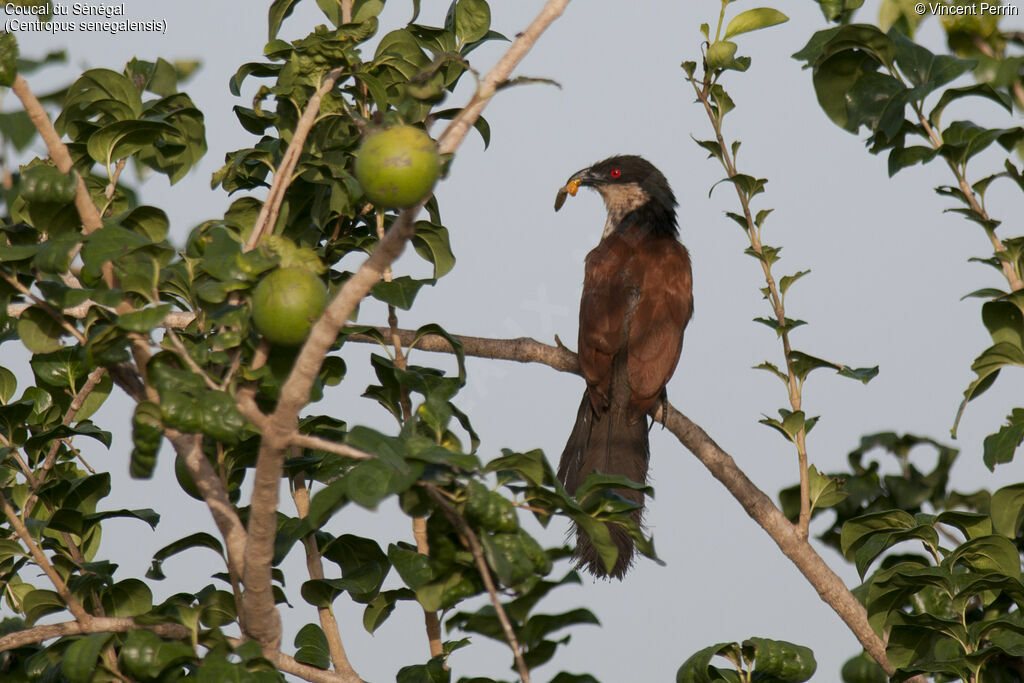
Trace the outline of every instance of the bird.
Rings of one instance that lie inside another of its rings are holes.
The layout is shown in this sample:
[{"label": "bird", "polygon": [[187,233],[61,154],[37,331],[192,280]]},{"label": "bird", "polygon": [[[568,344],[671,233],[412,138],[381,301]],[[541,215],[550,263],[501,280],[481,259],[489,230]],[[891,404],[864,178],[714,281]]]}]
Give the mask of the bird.
[{"label": "bird", "polygon": [[[677,201],[664,175],[648,161],[638,155],[618,155],[602,160],[572,175],[556,195],[555,210],[561,209],[567,194],[575,195],[579,187],[595,189],[603,199],[608,214],[598,245],[587,254],[579,317],[578,358],[586,386],[574,426],[561,456],[557,475],[567,492],[573,495],[591,471],[623,476],[646,485],[649,461],[648,412],[660,401],[668,401],[665,387],[677,367],[685,330],[693,312],[692,275],[689,251],[678,241]],[[575,563],[597,577],[622,579],[634,561],[635,543],[623,525],[606,523],[618,551],[616,562],[609,570],[588,536],[576,527]],[[620,487],[615,493],[639,505],[631,514],[638,525],[642,523],[643,492]]]}]

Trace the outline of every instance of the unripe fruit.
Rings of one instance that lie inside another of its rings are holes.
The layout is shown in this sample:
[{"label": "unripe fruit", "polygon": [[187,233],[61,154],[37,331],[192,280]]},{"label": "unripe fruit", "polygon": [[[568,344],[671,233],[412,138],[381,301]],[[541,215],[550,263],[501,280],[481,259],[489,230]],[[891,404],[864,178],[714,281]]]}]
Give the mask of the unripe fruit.
[{"label": "unripe fruit", "polygon": [[283,346],[298,346],[304,342],[313,324],[323,312],[327,302],[327,290],[321,279],[315,274],[307,270],[298,268],[279,268],[263,278],[254,290],[252,302],[253,320],[258,331],[271,343]]},{"label": "unripe fruit", "polygon": [[357,153],[355,167],[355,174],[368,199],[380,209],[405,208],[416,204],[428,197],[440,173],[440,159],[435,142],[421,129],[406,125],[399,125],[372,133],[365,140]]}]

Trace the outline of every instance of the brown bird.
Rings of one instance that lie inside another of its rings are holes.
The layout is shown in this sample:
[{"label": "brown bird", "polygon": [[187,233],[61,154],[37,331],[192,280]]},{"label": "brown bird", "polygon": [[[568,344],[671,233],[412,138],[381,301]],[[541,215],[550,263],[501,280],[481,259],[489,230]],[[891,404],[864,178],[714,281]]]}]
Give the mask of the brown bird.
[{"label": "brown bird", "polygon": [[[562,455],[557,476],[573,495],[590,472],[622,475],[638,483],[646,484],[649,458],[647,411],[666,397],[665,386],[677,366],[685,328],[693,312],[691,263],[687,249],[677,239],[676,199],[664,175],[639,155],[612,156],[572,175],[556,197],[555,210],[560,209],[567,193],[575,195],[578,187],[591,187],[601,194],[608,213],[600,243],[587,255],[579,319],[578,356],[586,387],[575,424]],[[595,576],[622,578],[631,565],[636,544],[622,525],[607,525],[618,550],[618,559],[609,572],[589,538],[577,528],[574,558]],[[616,489],[616,493],[643,506],[643,494],[630,489]],[[642,521],[642,507],[631,513],[638,524]]]}]

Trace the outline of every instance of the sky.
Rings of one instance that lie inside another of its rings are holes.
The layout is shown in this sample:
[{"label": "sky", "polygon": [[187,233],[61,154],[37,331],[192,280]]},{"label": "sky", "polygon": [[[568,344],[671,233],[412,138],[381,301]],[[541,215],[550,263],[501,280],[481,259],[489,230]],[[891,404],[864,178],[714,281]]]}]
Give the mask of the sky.
[{"label": "sky", "polygon": [[[798,480],[795,453],[758,419],[788,405],[782,383],[751,366],[782,359],[775,333],[751,319],[768,314],[760,265],[742,252],[748,243],[724,212],[738,210],[727,184],[708,194],[723,172],[692,140],[713,137],[679,65],[700,58],[700,24],[717,20],[718,2],[640,3],[593,0],[572,3],[515,72],[559,82],[502,90],[485,112],[493,133],[488,149],[471,133],[436,191],[459,263],[434,287],[421,290],[415,310],[398,315],[403,328],[437,321],[452,333],[501,338],[527,336],[574,347],[584,256],[598,241],[605,219],[598,195],[582,191],[556,215],[551,208],[557,190],[573,172],[615,153],[640,153],[664,171],[680,201],[681,238],[693,256],[695,312],[668,395],[675,406],[705,429],[770,497]],[[725,136],[742,140],[738,169],[770,181],[753,208],[774,208],[762,235],[767,244],[784,247],[776,275],[812,269],[787,296],[787,314],[810,323],[792,334],[795,349],[855,367],[880,366],[879,376],[867,385],[822,371],[812,374],[804,389],[804,409],[822,418],[808,440],[809,459],[821,470],[840,470],[863,434],[891,430],[933,437],[962,449],[953,482],[957,490],[995,489],[1024,478],[1020,461],[989,473],[981,463],[981,443],[1011,409],[1021,373],[1011,370],[968,408],[956,442],[948,434],[975,356],[989,344],[977,300],[960,300],[969,291],[1001,284],[996,273],[965,258],[990,255],[990,247],[979,227],[943,210],[951,205],[931,189],[953,179],[938,163],[887,177],[885,159],[866,154],[862,138],[836,128],[816,104],[809,72],[789,56],[826,24],[814,1],[785,2],[789,23],[738,38],[741,54],[753,57],[752,68],[722,81],[738,107],[726,118]],[[814,680],[837,680],[840,664],[860,648],[840,620],[724,489],[672,435],[656,427],[651,435],[653,500],[645,514],[665,567],[642,559],[622,583],[591,580],[553,592],[540,607],[549,614],[586,605],[604,625],[578,627],[552,663],[535,671],[534,681],[548,680],[560,670],[591,673],[604,682],[670,680],[687,656],[706,646],[756,636],[788,640],[813,648],[820,667]],[[129,19],[166,19],[166,34],[19,34],[24,56],[66,47],[71,65],[34,75],[29,82],[40,93],[93,66],[120,70],[130,58],[200,59],[204,65],[185,88],[205,115],[209,152],[194,173],[171,188],[162,176],[141,183],[141,198],[168,211],[176,246],[200,221],[221,216],[231,199],[208,183],[226,153],[256,142],[235,120],[231,107],[250,105],[255,81],[236,99],[226,85],[240,63],[260,60],[266,36],[265,2],[126,2]],[[488,460],[504,449],[542,448],[554,464],[569,433],[584,384],[580,378],[542,367],[471,358],[468,384],[456,400],[482,438],[480,456]],[[88,446],[90,464],[113,473],[116,493],[107,507],[153,507],[166,514],[156,532],[121,519],[108,521],[103,551],[121,565],[121,578],[144,573],[153,551],[186,534],[214,528],[205,507],[167,483],[173,459],[166,444],[153,481],[128,480],[130,401],[116,393],[93,419],[119,437],[110,451]],[[406,603],[371,637],[361,627],[361,608],[342,597],[334,604],[352,663],[366,681],[392,680],[399,667],[428,659],[420,610]],[[350,376],[315,409],[383,430],[396,429],[386,411],[360,395],[370,380],[367,346],[343,349]],[[328,524],[328,531],[412,541],[408,520],[390,503],[374,513],[348,506]],[[204,550],[167,561],[168,580],[153,587],[157,598],[205,585],[220,568]],[[450,659],[456,674],[512,678],[508,648],[479,640]],[[298,594],[306,570],[295,551],[285,563],[292,608],[283,607],[287,646],[296,630],[316,617]],[[525,28],[544,4],[539,0],[492,3],[492,28],[510,36]],[[1021,196],[995,183],[987,196],[989,212],[1013,232]],[[313,0],[305,0],[283,26],[282,38],[300,38],[324,21]],[[945,118],[977,116],[994,128],[1011,125],[1005,112],[990,106],[952,109]],[[390,0],[381,25],[395,29],[411,17],[411,2]],[[484,73],[501,56],[504,45],[492,42],[472,54],[473,66]],[[1001,156],[990,150],[972,164],[973,179],[1001,169]],[[448,2],[424,0],[420,23],[441,24]],[[830,549],[820,551],[850,586],[859,583],[855,571]],[[924,22],[918,39],[938,51],[943,45],[937,21]],[[426,275],[425,264],[412,253],[395,264],[396,274]],[[365,302],[358,321],[385,325],[384,304]],[[410,362],[454,367],[449,357],[415,352]],[[914,450],[912,461],[925,472],[934,464],[934,452]],[[468,78],[443,106],[458,106],[470,97]],[[555,524],[539,538],[558,545],[566,529]],[[867,22],[877,16],[877,2],[868,1],[860,16]],[[742,0],[729,6],[729,16],[757,5]]]}]

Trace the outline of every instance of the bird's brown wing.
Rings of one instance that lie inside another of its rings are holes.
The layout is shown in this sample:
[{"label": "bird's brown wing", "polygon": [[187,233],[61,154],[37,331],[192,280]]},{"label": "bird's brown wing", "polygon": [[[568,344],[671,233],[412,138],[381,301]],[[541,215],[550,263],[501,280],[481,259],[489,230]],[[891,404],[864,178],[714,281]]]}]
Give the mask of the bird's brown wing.
[{"label": "bird's brown wing", "polygon": [[666,238],[642,242],[634,252],[631,271],[640,274],[639,284],[642,295],[636,306],[629,329],[628,377],[631,390],[630,407],[633,419],[646,413],[658,399],[676,367],[682,347],[684,330],[693,312],[691,264],[687,250],[674,239]]},{"label": "bird's brown wing", "polygon": [[624,346],[626,339],[626,326],[631,294],[638,287],[628,266],[633,248],[615,234],[607,237],[587,255],[585,276],[580,308],[578,351],[582,373],[587,383],[594,410],[602,413],[608,406],[613,356]]}]

